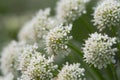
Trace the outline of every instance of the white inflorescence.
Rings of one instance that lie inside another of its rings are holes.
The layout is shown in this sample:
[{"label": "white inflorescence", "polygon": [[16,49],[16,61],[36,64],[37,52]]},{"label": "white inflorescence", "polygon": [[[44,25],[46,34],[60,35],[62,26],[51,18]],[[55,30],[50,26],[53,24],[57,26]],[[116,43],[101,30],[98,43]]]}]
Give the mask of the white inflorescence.
[{"label": "white inflorescence", "polygon": [[45,9],[44,11],[42,10],[40,10],[32,20],[25,24],[25,27],[24,25],[20,32],[18,36],[19,40],[22,41],[26,41],[28,43],[35,43],[35,42],[39,44],[41,44],[38,42],[42,42],[41,41],[47,33],[49,30],[50,29],[53,27],[54,27],[55,20],[54,22],[53,18],[49,17],[50,15],[50,9],[49,8]]},{"label": "white inflorescence", "polygon": [[104,29],[106,27],[116,26],[116,25],[120,24],[120,2],[116,0],[104,0],[102,3],[95,8],[95,11],[93,15],[94,15],[94,19],[93,22],[94,20],[94,25],[96,25],[100,31]]},{"label": "white inflorescence", "polygon": [[43,56],[39,53],[35,53],[37,54],[33,55],[30,61],[30,64],[28,66],[26,72],[25,70],[20,79],[21,80],[52,80],[52,77],[53,79],[55,75],[54,75],[57,70],[57,65],[55,65],[53,64],[54,60],[53,62],[53,57],[45,58],[44,54]]},{"label": "white inflorescence", "polygon": [[11,72],[12,74],[16,75],[17,69],[16,69],[18,62],[17,61],[18,53],[20,50],[20,45],[22,44],[15,42],[17,41],[12,41],[9,45],[4,48],[1,55],[1,69],[4,75],[6,75]]},{"label": "white inflorescence", "polygon": [[13,74],[12,73],[8,73],[8,74],[2,77],[0,77],[0,80],[13,80],[14,78]]},{"label": "white inflorescence", "polygon": [[50,17],[50,8],[48,8],[44,11],[40,10],[37,14],[35,18],[36,19],[34,25],[33,25],[35,30],[37,34],[37,37],[41,39],[45,37],[44,36],[49,32],[49,30],[55,26],[55,23],[54,18]]},{"label": "white inflorescence", "polygon": [[70,64],[70,66],[68,63],[65,65],[64,66],[61,71],[60,71],[58,75],[58,79],[56,80],[85,80],[84,75],[85,69],[84,68],[80,68],[80,64],[78,63],[74,64]]},{"label": "white inflorescence", "polygon": [[26,70],[28,65],[29,65],[31,59],[33,54],[34,54],[38,51],[36,51],[37,49],[37,45],[33,44],[35,45],[27,45],[22,48],[18,58],[19,65],[18,66],[18,70],[20,70],[22,72]]},{"label": "white inflorescence", "polygon": [[28,22],[23,26],[18,35],[19,40],[21,41],[28,42],[26,43],[31,42],[29,43],[34,42],[36,41],[35,35],[35,32],[33,28],[33,26],[34,20],[32,20]]},{"label": "white inflorescence", "polygon": [[85,8],[86,4],[89,0],[60,0],[57,5],[57,7],[56,11],[57,17],[61,22],[69,22],[73,21],[80,16],[82,16],[80,15],[86,12]]},{"label": "white inflorescence", "polygon": [[85,42],[83,49],[84,55],[84,61],[89,64],[94,66],[95,67],[99,68],[97,69],[106,68],[107,66],[107,64],[114,63],[115,63],[115,61],[114,57],[115,53],[117,50],[117,48],[113,48],[113,45],[116,44],[116,40],[115,36],[114,38],[108,37],[108,35],[104,34],[105,35],[99,34],[96,32],[95,33],[90,35],[90,39],[89,37]]},{"label": "white inflorescence", "polygon": [[[54,55],[58,54],[62,54],[67,55],[68,51],[69,53],[70,50],[67,45],[68,41],[73,37],[71,35],[70,37],[70,32],[72,28],[72,25],[65,26],[61,25],[60,25],[56,27],[51,30],[50,31],[47,36],[46,39],[46,46],[48,47],[46,47],[48,54],[54,54]],[[65,52],[66,54],[64,54]]]}]

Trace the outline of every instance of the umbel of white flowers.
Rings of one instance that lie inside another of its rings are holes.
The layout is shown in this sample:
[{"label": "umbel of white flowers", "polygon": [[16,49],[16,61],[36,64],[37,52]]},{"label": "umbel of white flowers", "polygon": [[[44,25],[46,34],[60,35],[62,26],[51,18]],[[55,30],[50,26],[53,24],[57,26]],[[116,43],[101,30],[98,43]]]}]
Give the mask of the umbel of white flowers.
[{"label": "umbel of white flowers", "polygon": [[3,50],[1,54],[1,61],[0,59],[1,63],[1,66],[0,64],[1,68],[1,69],[4,75],[6,75],[10,73],[13,73],[11,74],[16,75],[17,73],[17,69],[16,69],[18,66],[18,62],[17,60],[18,56],[19,51],[20,53],[21,46],[24,44],[20,42],[19,43],[15,41],[11,41]]},{"label": "umbel of white flowers", "polygon": [[34,43],[36,40],[37,39],[38,39],[42,38],[45,33],[46,28],[47,28],[51,27],[49,25],[51,24],[47,24],[50,22],[48,22],[49,18],[48,18],[50,15],[50,9],[48,8],[44,10],[40,10],[32,20],[25,24],[19,33],[18,37],[20,41],[24,41],[29,42],[31,39]]},{"label": "umbel of white flowers", "polygon": [[56,17],[59,19],[57,20],[61,20],[59,21],[65,23],[63,22],[68,23],[72,21],[73,21],[79,17],[84,13],[86,12],[85,7],[86,7],[86,3],[90,1],[91,0],[60,0],[57,5],[56,12]]},{"label": "umbel of white flowers", "polygon": [[8,73],[8,74],[2,77],[0,77],[0,80],[13,80],[14,78],[13,74],[12,73]]},{"label": "umbel of white flowers", "polygon": [[21,50],[21,52],[19,52],[18,63],[19,63],[17,69],[17,70],[21,70],[19,71],[24,72],[27,68],[27,67],[29,64],[33,54],[35,54],[37,49],[38,49],[37,45],[36,44],[32,45],[29,45],[28,44],[24,45],[24,46]]},{"label": "umbel of white flowers", "polygon": [[116,38],[114,37],[112,38],[105,34],[103,35],[99,33],[96,32],[92,34],[91,33],[90,38],[88,38],[85,42],[83,49],[84,55],[84,61],[89,64],[94,66],[95,67],[99,68],[97,69],[106,68],[107,66],[107,64],[114,63],[115,63],[115,61],[114,57],[115,53],[117,50],[117,48],[113,48],[113,45],[116,44]]},{"label": "umbel of white flowers", "polygon": [[80,64],[78,63],[74,64],[76,63],[72,64],[69,65],[67,62],[66,65],[65,64],[60,72],[59,72],[57,80],[85,80],[84,74],[85,70],[84,68],[80,68]]},{"label": "umbel of white flowers", "polygon": [[72,25],[64,26],[62,24],[60,25],[59,25],[56,27],[50,30],[50,31],[46,37],[46,45],[47,53],[50,54],[54,55],[58,54],[59,56],[59,54],[66,55],[70,52],[70,50],[67,45],[69,40],[72,39],[72,36],[70,36],[70,32],[72,28]]},{"label": "umbel of white flowers", "polygon": [[95,9],[93,16],[94,16],[94,21],[93,19],[94,22],[94,26],[95,24],[100,31],[101,31],[105,28],[107,27],[116,26],[120,24],[120,2],[116,0],[102,0],[101,4],[98,5]]},{"label": "umbel of white flowers", "polygon": [[51,17],[50,16],[50,8],[48,8],[44,10],[40,10],[32,20],[26,23],[20,31],[18,35],[19,41],[23,41],[27,43],[28,45],[28,43],[31,44],[37,43],[40,50],[43,51],[45,46],[45,44],[43,44],[44,42],[43,43],[45,35],[49,32],[50,29],[54,27],[55,23],[55,20]]},{"label": "umbel of white flowers", "polygon": [[22,73],[22,76],[17,80],[50,80],[54,78],[55,76],[54,72],[55,74],[57,70],[57,68],[58,66],[53,64],[54,60],[53,61],[53,57],[46,58],[43,54],[42,56],[41,53],[37,52],[34,53],[36,54],[33,54],[30,60],[30,61],[29,65],[28,65],[26,70]]}]

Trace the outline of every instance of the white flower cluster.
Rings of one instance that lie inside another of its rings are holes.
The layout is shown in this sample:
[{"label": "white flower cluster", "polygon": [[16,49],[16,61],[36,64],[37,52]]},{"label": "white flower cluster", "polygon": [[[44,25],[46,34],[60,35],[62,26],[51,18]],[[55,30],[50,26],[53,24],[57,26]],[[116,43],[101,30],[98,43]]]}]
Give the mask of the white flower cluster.
[{"label": "white flower cluster", "polygon": [[85,69],[84,68],[80,68],[80,64],[78,63],[74,64],[76,63],[72,64],[69,65],[68,63],[65,65],[64,66],[61,71],[60,71],[58,75],[58,79],[56,80],[85,80],[84,75]]},{"label": "white flower cluster", "polygon": [[[67,55],[71,51],[68,45],[70,39],[71,41],[72,37],[70,34],[70,33],[72,29],[72,24],[68,23],[72,21],[73,21],[79,17],[85,12],[85,8],[86,4],[89,0],[61,0],[58,2],[56,14],[53,18],[52,16],[51,18],[50,9],[48,8],[44,10],[40,10],[33,19],[26,23],[20,31],[18,35],[18,42],[12,41],[8,46],[4,48],[1,57],[1,69],[5,77],[1,79],[4,80],[16,80],[18,77],[18,80],[64,80],[84,80],[84,71],[86,71],[82,68],[80,68],[80,64],[79,63],[70,65],[67,63],[60,72],[59,75],[58,72],[58,66],[57,66],[54,61],[57,54],[57,56],[63,55],[61,56]],[[42,54],[43,52],[44,54],[44,55]],[[13,75],[13,76],[11,75],[12,73]],[[11,76],[11,78],[8,77]],[[8,74],[11,73],[10,75]]]},{"label": "white flower cluster", "polygon": [[28,22],[23,26],[18,35],[19,41],[23,41],[29,43],[35,42],[36,41],[35,38],[36,40],[35,32],[33,28],[33,26],[32,26],[34,21],[32,20]]},{"label": "white flower cluster", "polygon": [[10,73],[5,76],[3,77],[0,77],[0,80],[13,80],[14,79],[14,75]]},{"label": "white flower cluster", "polygon": [[62,25],[63,24],[59,25],[51,30],[50,31],[47,36],[46,39],[46,44],[47,48],[46,46],[47,52],[49,54],[53,54],[54,55],[59,54],[68,55],[66,54],[70,51],[67,45],[68,41],[73,37],[71,35],[70,37],[70,32],[72,28],[72,25],[64,26]]},{"label": "white flower cluster", "polygon": [[3,50],[1,54],[1,61],[0,59],[1,63],[1,69],[4,75],[6,75],[11,72],[12,74],[16,74],[17,70],[16,72],[17,63],[19,62],[17,62],[18,54],[19,50],[20,52],[20,48],[22,44],[20,43],[15,42],[17,41],[12,41],[11,43],[6,46]]},{"label": "white flower cluster", "polygon": [[50,15],[50,9],[48,8],[44,10],[45,11],[41,10],[39,11],[33,19],[26,24],[25,25],[21,30],[19,33],[18,37],[20,41],[25,41],[26,43],[30,43],[35,44],[33,43],[38,43],[38,47],[42,48],[43,46],[44,48],[44,44],[41,43],[43,43],[43,39],[47,33],[48,31],[49,33],[49,30],[55,26],[55,22],[53,18],[49,17]]},{"label": "white flower cluster", "polygon": [[86,12],[85,7],[86,7],[86,3],[90,1],[88,0],[60,0],[57,5],[56,13],[56,17],[62,22],[68,22],[66,23],[73,21],[79,17],[80,16],[82,16],[80,15]]},{"label": "white flower cluster", "polygon": [[33,45],[28,45],[24,46],[21,50],[21,52],[19,52],[18,63],[19,61],[18,68],[16,68],[22,72],[26,70],[28,65],[29,65],[31,59],[33,54],[35,54],[37,49],[38,49],[37,45],[35,44]]},{"label": "white flower cluster", "polygon": [[55,25],[55,23],[54,18],[50,17],[50,8],[46,8],[48,9],[45,9],[45,11],[40,10],[37,14],[35,18],[35,22],[34,25],[33,25],[36,32],[38,38],[40,39],[44,38],[44,36],[48,33],[46,32],[50,32],[48,31],[53,28]]},{"label": "white flower cluster", "polygon": [[32,55],[32,57],[30,61],[30,64],[28,66],[26,71],[24,71],[20,79],[18,80],[52,80],[50,79],[54,78],[55,75],[54,74],[57,70],[57,65],[54,65],[53,62],[54,62],[53,57],[45,58],[44,54],[42,57],[41,53],[34,53],[36,54]]},{"label": "white flower cluster", "polygon": [[119,24],[120,24],[120,2],[116,0],[103,0],[103,2],[96,7],[95,10],[94,15],[93,13],[94,17],[94,18],[93,22],[94,20],[94,25],[98,25],[97,26],[100,31],[107,27],[115,26]]},{"label": "white flower cluster", "polygon": [[108,67],[107,66],[107,64],[114,63],[115,63],[115,61],[114,57],[115,53],[117,50],[117,48],[113,48],[113,45],[116,44],[116,40],[115,36],[114,38],[108,37],[108,35],[104,34],[105,35],[99,34],[96,32],[95,33],[90,35],[90,39],[89,37],[85,42],[83,49],[84,55],[84,61],[89,64],[94,66],[95,67],[99,68],[99,69]]}]

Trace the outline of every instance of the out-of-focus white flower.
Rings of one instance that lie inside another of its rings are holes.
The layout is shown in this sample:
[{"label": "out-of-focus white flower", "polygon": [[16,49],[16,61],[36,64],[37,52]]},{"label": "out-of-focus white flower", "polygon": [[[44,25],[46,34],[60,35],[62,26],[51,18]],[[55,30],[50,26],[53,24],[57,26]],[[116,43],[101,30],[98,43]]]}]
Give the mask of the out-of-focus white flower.
[{"label": "out-of-focus white flower", "polygon": [[3,50],[1,56],[1,69],[4,75],[6,75],[11,72],[13,75],[16,75],[17,70],[17,66],[18,62],[17,63],[18,54],[20,50],[23,43],[19,42],[19,43],[15,41],[11,41],[11,43],[6,46]]},{"label": "out-of-focus white flower", "polygon": [[62,25],[63,24],[59,25],[56,27],[52,29],[51,29],[46,38],[46,45],[47,53],[50,54],[55,54],[53,55],[60,54],[67,55],[68,54],[70,50],[67,45],[68,41],[73,37],[71,35],[70,37],[70,32],[72,28],[72,25],[64,26]]},{"label": "out-of-focus white flower", "polygon": [[89,64],[94,66],[95,67],[99,68],[99,69],[108,67],[107,66],[107,64],[114,63],[115,63],[115,61],[114,57],[115,53],[117,50],[117,48],[113,48],[113,45],[116,44],[116,38],[114,37],[115,38],[107,37],[109,36],[105,34],[103,35],[99,33],[99,34],[96,32],[92,34],[91,33],[90,38],[88,38],[85,42],[83,49],[84,55],[84,61]]},{"label": "out-of-focus white flower", "polygon": [[8,74],[4,76],[2,76],[1,75],[0,80],[14,80],[14,75],[11,73]]},{"label": "out-of-focus white flower", "polygon": [[35,32],[33,26],[34,20],[32,20],[28,22],[23,26],[18,35],[18,37],[20,41],[24,41],[28,43],[30,42],[31,43],[36,41],[35,38],[36,40],[35,36]]},{"label": "out-of-focus white flower", "polygon": [[40,54],[41,53],[37,53],[33,55],[30,61],[30,64],[28,66],[26,71],[24,71],[24,72],[19,80],[53,80],[51,79],[55,77],[55,72],[57,71],[56,68],[57,70],[57,65],[55,65],[53,64],[54,60],[53,62],[53,57],[45,58],[45,56]]},{"label": "out-of-focus white flower", "polygon": [[48,8],[46,9],[43,11],[44,10],[40,10],[32,20],[25,24],[25,26],[23,26],[23,27],[19,33],[18,37],[20,41],[25,41],[27,43],[32,43],[32,44],[36,43],[39,45],[37,46],[41,48],[38,49],[45,50],[42,48],[46,45],[44,43],[43,45],[43,40],[46,34],[48,33],[50,29],[54,27],[56,24],[54,18],[50,17],[50,9]]},{"label": "out-of-focus white flower", "polygon": [[63,66],[62,70],[59,72],[57,80],[85,80],[84,74],[85,70],[84,68],[80,68],[80,64],[78,63],[74,64],[76,63],[72,64],[69,65],[67,62],[67,64]]},{"label": "out-of-focus white flower", "polygon": [[30,61],[32,57],[32,55],[36,54],[37,52],[38,47],[37,46],[36,44],[32,45],[28,45],[28,44],[22,48],[20,54],[19,52],[18,63],[19,61],[18,70],[20,70],[22,72],[26,70],[28,65],[29,65]]},{"label": "out-of-focus white flower", "polygon": [[91,0],[60,0],[57,5],[56,11],[56,15],[58,15],[55,17],[59,18],[57,19],[61,21],[59,22],[65,22],[69,23],[69,22],[73,21],[78,18],[84,13],[86,12],[85,7],[86,7],[86,3],[90,1]]},{"label": "out-of-focus white flower", "polygon": [[95,24],[100,31],[107,27],[115,26],[120,24],[120,2],[117,0],[104,0],[100,3],[102,4],[100,4],[96,7],[93,16],[94,14],[94,21],[93,19],[94,22],[94,26]]},{"label": "out-of-focus white flower", "polygon": [[56,25],[54,19],[55,18],[50,17],[50,8],[48,8],[44,11],[40,10],[37,14],[35,18],[35,20],[34,25],[33,25],[35,30],[37,34],[37,37],[41,39],[41,38],[45,38],[44,37],[49,31],[51,29]]}]

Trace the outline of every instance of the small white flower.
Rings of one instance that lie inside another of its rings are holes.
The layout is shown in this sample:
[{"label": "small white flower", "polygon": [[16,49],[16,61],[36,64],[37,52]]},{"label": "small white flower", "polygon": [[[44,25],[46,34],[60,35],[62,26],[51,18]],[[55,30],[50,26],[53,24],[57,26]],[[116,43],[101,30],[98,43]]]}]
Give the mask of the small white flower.
[{"label": "small white flower", "polygon": [[100,4],[96,7],[93,16],[94,14],[94,21],[93,19],[94,22],[94,26],[95,24],[100,31],[107,27],[115,26],[120,24],[120,2],[116,0],[104,0],[100,3],[102,4]]},{"label": "small white flower", "polygon": [[46,46],[48,47],[46,47],[48,54],[55,54],[53,55],[60,54],[67,55],[67,54],[70,50],[67,45],[68,41],[73,37],[71,35],[70,37],[70,32],[72,28],[72,25],[65,26],[61,25],[58,25],[58,26],[52,29],[51,29],[46,38]]},{"label": "small white flower", "polygon": [[67,64],[63,66],[62,70],[59,72],[57,80],[85,80],[84,74],[85,70],[84,68],[80,68],[80,64],[78,63],[74,64],[76,63],[72,64],[69,65],[67,62]]},{"label": "small white flower", "polygon": [[30,62],[30,64],[28,66],[26,72],[25,70],[20,79],[21,80],[53,80],[51,79],[55,77],[55,73],[57,70],[57,65],[54,65],[53,62],[53,57],[45,58],[44,54],[43,56],[39,53],[35,54],[34,54],[31,59]]},{"label": "small white flower", "polygon": [[79,17],[84,13],[86,12],[85,7],[86,7],[86,3],[90,1],[88,0],[60,0],[57,5],[56,13],[57,15],[58,20],[60,20],[62,22],[68,22],[66,23],[73,21]]},{"label": "small white flower", "polygon": [[84,61],[89,64],[94,66],[95,67],[99,68],[99,69],[108,67],[107,66],[107,64],[114,63],[115,63],[115,61],[114,57],[115,53],[117,50],[117,48],[113,48],[113,45],[116,44],[116,40],[115,36],[114,38],[108,37],[108,35],[104,34],[105,35],[99,34],[96,32],[92,34],[91,33],[90,38],[88,38],[85,42],[83,49],[84,55]]}]

